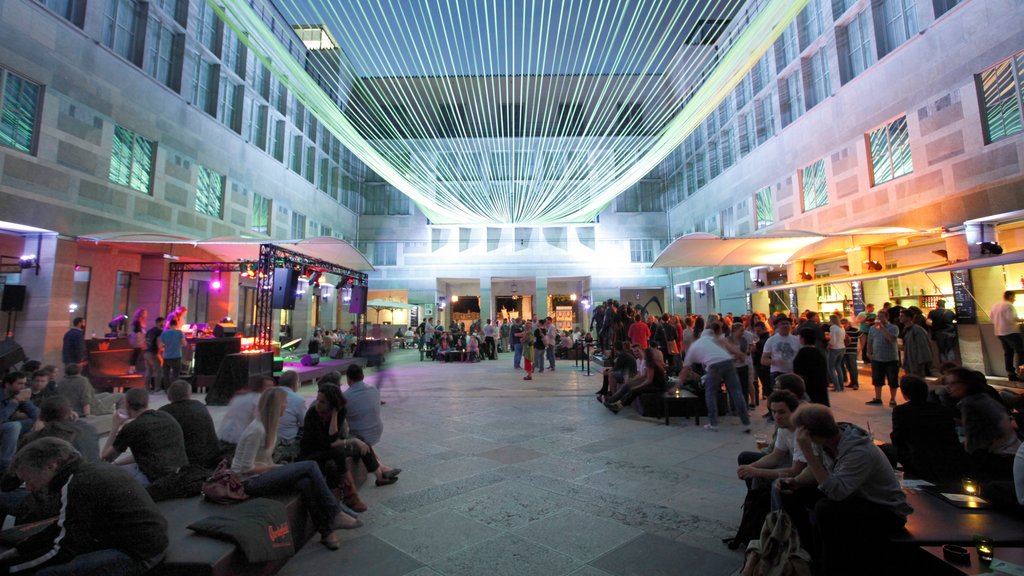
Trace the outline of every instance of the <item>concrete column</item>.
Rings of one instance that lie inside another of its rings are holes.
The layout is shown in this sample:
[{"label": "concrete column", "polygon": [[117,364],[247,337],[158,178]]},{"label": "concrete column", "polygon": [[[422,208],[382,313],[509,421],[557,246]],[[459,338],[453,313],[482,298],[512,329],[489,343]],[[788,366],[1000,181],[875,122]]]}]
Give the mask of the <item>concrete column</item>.
[{"label": "concrete column", "polygon": [[[24,254],[35,254],[39,248],[39,270],[27,269],[22,272],[20,282],[26,286],[27,297],[23,311],[18,313],[15,328],[15,337],[29,358],[41,360],[45,364],[60,364],[63,334],[70,328],[70,316],[68,308],[71,301],[74,282],[74,269],[78,248],[75,240],[61,239],[54,235],[41,237],[41,244],[36,236],[25,238]],[[106,322],[97,318],[87,320],[87,324],[102,324]]]},{"label": "concrete column", "polygon": [[480,279],[479,298],[481,326],[485,325],[487,319],[495,320],[492,311],[494,307],[492,290],[490,277],[484,277]]},{"label": "concrete column", "polygon": [[547,277],[542,277],[538,276],[536,279],[535,298],[534,296],[533,307],[534,314],[538,319],[547,317],[551,313],[548,309],[548,281]]}]

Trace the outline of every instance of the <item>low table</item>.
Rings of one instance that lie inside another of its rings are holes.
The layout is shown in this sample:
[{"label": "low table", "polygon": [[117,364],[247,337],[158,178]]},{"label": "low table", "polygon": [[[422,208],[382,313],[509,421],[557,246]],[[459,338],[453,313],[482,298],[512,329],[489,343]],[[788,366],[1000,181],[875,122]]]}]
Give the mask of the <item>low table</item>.
[{"label": "low table", "polygon": [[[920,549],[937,559],[938,563],[931,563],[936,567],[935,571],[929,570],[929,574],[971,575],[996,574],[997,572],[991,569],[988,563],[983,564],[979,562],[975,548],[967,547],[970,553],[970,565],[954,564],[944,560],[942,546],[925,546]],[[1009,547],[1003,548],[995,547],[995,558],[1013,564],[1024,565],[1024,548],[1016,547]]]},{"label": "low table", "polygon": [[663,412],[666,426],[670,425],[670,418],[673,414],[671,408],[677,406],[681,408],[683,417],[693,417],[696,425],[700,424],[699,420],[701,403],[703,399],[692,393],[686,390],[677,390],[671,389],[663,395]]}]

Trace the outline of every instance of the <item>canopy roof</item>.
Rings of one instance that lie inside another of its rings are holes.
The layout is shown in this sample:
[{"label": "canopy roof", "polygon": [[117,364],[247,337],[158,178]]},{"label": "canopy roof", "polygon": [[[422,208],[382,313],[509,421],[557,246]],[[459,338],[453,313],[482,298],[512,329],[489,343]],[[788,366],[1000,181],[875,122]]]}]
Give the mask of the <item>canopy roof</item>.
[{"label": "canopy roof", "polygon": [[775,235],[739,238],[726,238],[706,233],[692,233],[677,238],[659,254],[652,267],[752,266],[785,264],[794,254],[803,248],[822,240],[825,236],[808,232],[796,231],[782,231]]},{"label": "canopy roof", "polygon": [[1024,250],[1020,250],[996,256],[984,256],[965,261],[955,262],[930,269],[926,272],[931,273],[949,272],[953,271],[1000,265],[1006,265],[1024,262]]},{"label": "canopy roof", "polygon": [[193,239],[176,235],[140,231],[138,232],[104,232],[79,236],[78,240],[113,246],[133,247],[139,251],[155,253],[164,252],[174,255],[174,248],[179,246],[200,249],[223,261],[258,260],[261,244],[273,244],[302,254],[311,258],[327,261],[342,267],[360,271],[370,271],[374,269],[365,256],[347,241],[330,237],[317,237],[305,239],[279,239],[236,237],[226,237],[206,239]]},{"label": "canopy roof", "polygon": [[418,307],[415,305],[401,302],[379,299],[373,299],[366,302],[368,307],[380,310],[382,309],[389,310],[412,309]]}]

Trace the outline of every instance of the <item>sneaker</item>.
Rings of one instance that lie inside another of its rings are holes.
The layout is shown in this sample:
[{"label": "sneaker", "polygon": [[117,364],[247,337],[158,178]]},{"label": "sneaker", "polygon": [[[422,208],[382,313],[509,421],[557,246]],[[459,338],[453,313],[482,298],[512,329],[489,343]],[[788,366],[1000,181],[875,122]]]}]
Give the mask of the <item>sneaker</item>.
[{"label": "sneaker", "polygon": [[889,405],[890,407],[894,407],[897,406],[897,403],[895,399],[889,401]]},{"label": "sneaker", "polygon": [[718,427],[715,425],[709,424],[705,424],[703,427],[705,430],[718,432]]},{"label": "sneaker", "polygon": [[527,376],[523,377],[523,380],[532,380],[532,377],[530,376]]},{"label": "sneaker", "polygon": [[622,408],[622,404],[619,401],[611,403],[604,403],[605,407],[615,414],[618,414]]},{"label": "sneaker", "polygon": [[883,404],[882,400],[878,399],[873,399],[864,403],[867,405],[881,405]]}]

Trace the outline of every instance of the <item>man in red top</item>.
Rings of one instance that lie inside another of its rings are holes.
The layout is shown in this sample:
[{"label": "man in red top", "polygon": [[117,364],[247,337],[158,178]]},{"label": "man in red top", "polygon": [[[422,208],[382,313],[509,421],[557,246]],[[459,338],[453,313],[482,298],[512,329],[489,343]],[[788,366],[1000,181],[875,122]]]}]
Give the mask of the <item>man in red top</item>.
[{"label": "man in red top", "polygon": [[632,343],[640,346],[642,350],[646,350],[648,347],[648,343],[651,336],[651,331],[648,325],[638,316],[635,321],[630,327],[628,331],[628,336]]}]

